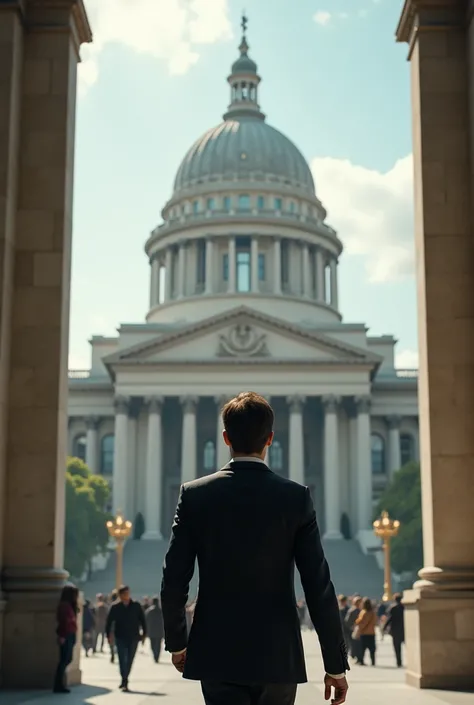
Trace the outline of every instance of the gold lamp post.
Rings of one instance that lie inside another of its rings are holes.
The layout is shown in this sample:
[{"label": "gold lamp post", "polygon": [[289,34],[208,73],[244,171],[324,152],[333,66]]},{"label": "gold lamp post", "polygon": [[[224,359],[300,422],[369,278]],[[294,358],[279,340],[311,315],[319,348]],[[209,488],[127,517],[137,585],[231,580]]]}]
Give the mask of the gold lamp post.
[{"label": "gold lamp post", "polygon": [[123,551],[125,540],[130,536],[132,528],[132,522],[125,520],[121,511],[119,510],[116,516],[113,520],[107,522],[106,524],[110,537],[115,540],[116,558],[116,589],[118,590],[123,582]]},{"label": "gold lamp post", "polygon": [[400,527],[400,522],[391,518],[387,511],[383,511],[380,518],[373,522],[373,527],[375,535],[382,539],[383,543],[384,557],[384,587],[383,602],[389,602],[392,598],[391,569],[391,539],[397,535]]}]

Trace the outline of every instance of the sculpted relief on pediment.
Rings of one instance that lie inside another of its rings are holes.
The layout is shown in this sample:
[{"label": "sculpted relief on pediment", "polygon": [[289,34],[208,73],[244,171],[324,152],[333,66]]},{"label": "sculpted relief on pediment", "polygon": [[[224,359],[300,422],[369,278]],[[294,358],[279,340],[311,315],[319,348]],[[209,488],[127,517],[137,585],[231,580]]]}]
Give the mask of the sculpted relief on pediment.
[{"label": "sculpted relief on pediment", "polygon": [[217,356],[222,357],[268,357],[269,353],[267,345],[266,336],[249,324],[237,324],[225,333],[219,336]]}]

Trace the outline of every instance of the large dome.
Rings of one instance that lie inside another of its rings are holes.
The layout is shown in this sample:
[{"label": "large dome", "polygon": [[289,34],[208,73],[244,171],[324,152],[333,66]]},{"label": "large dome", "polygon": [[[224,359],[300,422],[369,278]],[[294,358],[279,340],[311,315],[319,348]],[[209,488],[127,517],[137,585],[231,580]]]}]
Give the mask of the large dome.
[{"label": "large dome", "polygon": [[298,149],[286,136],[257,117],[243,115],[228,119],[208,131],[194,143],[184,158],[178,170],[174,185],[175,192],[189,188],[201,183],[226,179],[275,179],[314,194],[314,181],[308,164]]}]

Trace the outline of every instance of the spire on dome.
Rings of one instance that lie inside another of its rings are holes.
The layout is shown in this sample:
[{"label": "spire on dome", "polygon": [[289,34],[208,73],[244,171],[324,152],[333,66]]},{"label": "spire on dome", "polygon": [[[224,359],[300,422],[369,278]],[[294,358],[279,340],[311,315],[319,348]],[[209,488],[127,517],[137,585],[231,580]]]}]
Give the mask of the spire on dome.
[{"label": "spire on dome", "polygon": [[261,111],[257,101],[258,95],[258,86],[261,80],[257,72],[257,64],[248,56],[249,46],[247,40],[248,18],[244,10],[242,17],[241,23],[242,33],[242,38],[239,46],[240,56],[234,63],[228,81],[231,87],[231,102],[228,111],[224,116],[225,120],[243,116],[252,116],[261,119],[266,119]]}]

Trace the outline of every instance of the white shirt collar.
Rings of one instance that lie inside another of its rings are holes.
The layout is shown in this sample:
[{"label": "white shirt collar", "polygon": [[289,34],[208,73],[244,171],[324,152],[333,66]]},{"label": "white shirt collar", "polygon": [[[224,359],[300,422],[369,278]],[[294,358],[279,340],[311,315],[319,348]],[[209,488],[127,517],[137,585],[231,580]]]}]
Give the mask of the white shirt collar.
[{"label": "white shirt collar", "polygon": [[242,457],[232,458],[230,462],[232,463],[235,462],[254,462],[258,463],[267,464],[261,459],[253,456],[249,456],[247,457]]}]

